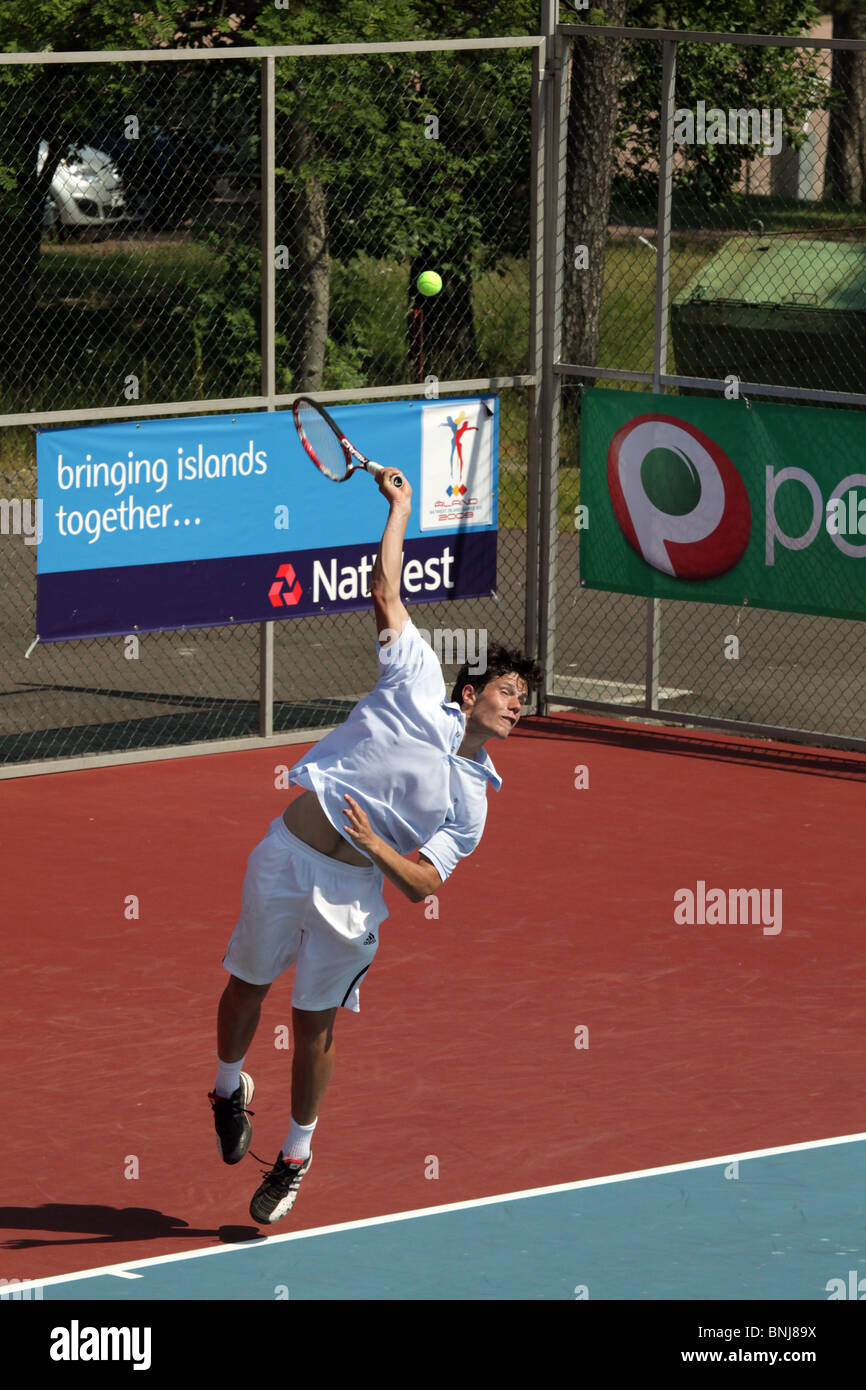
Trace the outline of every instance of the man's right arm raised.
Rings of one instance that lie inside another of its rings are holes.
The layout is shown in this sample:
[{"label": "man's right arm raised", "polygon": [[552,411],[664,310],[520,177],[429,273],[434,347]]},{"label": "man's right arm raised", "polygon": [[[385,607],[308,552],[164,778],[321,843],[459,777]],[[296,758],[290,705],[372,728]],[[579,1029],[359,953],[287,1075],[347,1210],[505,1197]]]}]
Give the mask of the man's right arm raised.
[{"label": "man's right arm raised", "polygon": [[409,616],[401,597],[401,583],[403,544],[411,508],[411,487],[403,474],[403,487],[395,488],[392,480],[399,470],[387,469],[379,478],[379,488],[390,504],[390,511],[371,576],[370,589],[380,641],[385,633],[384,645],[396,640]]}]

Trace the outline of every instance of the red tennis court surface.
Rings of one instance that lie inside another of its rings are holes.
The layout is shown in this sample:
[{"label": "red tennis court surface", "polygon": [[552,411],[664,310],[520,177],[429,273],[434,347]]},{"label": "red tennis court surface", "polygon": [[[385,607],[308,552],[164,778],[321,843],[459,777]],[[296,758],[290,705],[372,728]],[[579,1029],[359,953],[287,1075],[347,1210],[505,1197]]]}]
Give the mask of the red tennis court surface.
[{"label": "red tennis court surface", "polygon": [[[377,958],[361,989],[361,1015],[338,1015],[336,1072],[315,1135],[315,1161],[292,1216],[267,1233],[309,1228],[478,1197],[862,1131],[864,1124],[862,845],[866,757],[571,716],[528,721],[493,754],[504,788],[490,793],[486,836],[439,893],[437,921],[386,884],[390,912]],[[256,1236],[247,1208],[261,1172],[251,1155],[233,1169],[219,1162],[207,1094],[215,1079],[215,1008],[226,978],[219,961],[234,924],[247,854],[291,795],[274,784],[306,747],[296,746],[16,779],[2,785],[2,831],[6,854],[2,1036],[6,1102],[0,1278],[24,1280]],[[272,1163],[288,1130],[290,1052],[275,1045],[290,1022],[291,974],[272,986],[247,1064],[256,1081],[253,1149]],[[781,891],[781,931],[766,932],[762,923],[677,925],[674,894],[711,888]],[[587,768],[589,787],[575,787],[578,767]]]}]

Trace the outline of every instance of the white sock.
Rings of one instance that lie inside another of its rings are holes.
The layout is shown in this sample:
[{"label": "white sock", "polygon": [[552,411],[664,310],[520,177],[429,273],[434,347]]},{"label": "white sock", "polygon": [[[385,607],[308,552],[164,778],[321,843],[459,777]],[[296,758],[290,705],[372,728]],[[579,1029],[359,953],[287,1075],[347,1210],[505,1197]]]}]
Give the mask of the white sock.
[{"label": "white sock", "polygon": [[317,1119],[307,1126],[300,1125],[291,1117],[289,1134],[282,1148],[282,1156],[292,1161],[299,1160],[306,1160],[310,1152],[312,1135],[317,1123]]},{"label": "white sock", "polygon": [[217,1095],[223,1097],[230,1097],[240,1085],[240,1074],[245,1057],[235,1062],[223,1062],[217,1055],[218,1071],[214,1089]]}]

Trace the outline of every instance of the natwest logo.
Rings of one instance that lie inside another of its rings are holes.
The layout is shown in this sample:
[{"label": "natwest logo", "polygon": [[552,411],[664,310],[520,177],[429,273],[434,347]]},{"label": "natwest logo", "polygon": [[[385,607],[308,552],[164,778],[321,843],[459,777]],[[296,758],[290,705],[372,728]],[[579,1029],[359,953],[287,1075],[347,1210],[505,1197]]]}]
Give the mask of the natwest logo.
[{"label": "natwest logo", "polygon": [[276,578],[269,588],[269,599],[272,607],[291,606],[298,604],[302,595],[302,587],[297,579],[293,565],[289,563],[284,563],[279,566],[276,573]]},{"label": "natwest logo", "polygon": [[736,565],[747,548],[751,527],[751,512],[745,484],[730,459],[711,438],[685,420],[659,414],[646,414],[630,420],[613,436],[608,453],[608,487],[616,518],[629,545],[652,567],[672,577],[688,580],[708,579],[724,574]]},{"label": "natwest logo", "polygon": [[[369,555],[361,556],[357,564],[340,564],[333,556],[324,561],[315,559],[312,572],[313,603],[343,601],[369,596],[369,584],[377,554],[373,550]],[[440,554],[429,556],[424,560],[413,558],[403,562],[401,574],[401,586],[409,596],[421,592],[434,592],[453,588],[455,583],[452,573],[455,557],[447,543]]]}]

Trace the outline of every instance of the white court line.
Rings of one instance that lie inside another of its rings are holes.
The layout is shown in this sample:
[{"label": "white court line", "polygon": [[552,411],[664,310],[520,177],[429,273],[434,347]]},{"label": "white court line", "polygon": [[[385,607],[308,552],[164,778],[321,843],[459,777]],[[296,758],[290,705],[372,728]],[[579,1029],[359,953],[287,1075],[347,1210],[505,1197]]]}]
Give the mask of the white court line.
[{"label": "white court line", "polygon": [[396,1213],[272,1236],[259,1240],[201,1248],[95,1268],[16,1284],[14,1293],[19,1294],[27,1290],[107,1275],[130,1278],[142,1277],[130,1272],[158,1265],[216,1255],[225,1255],[273,1244],[310,1238],[519,1200],[674,1173],[796,1152],[866,1141],[865,1132],[856,1134],[739,1153],[565,1183]]}]

